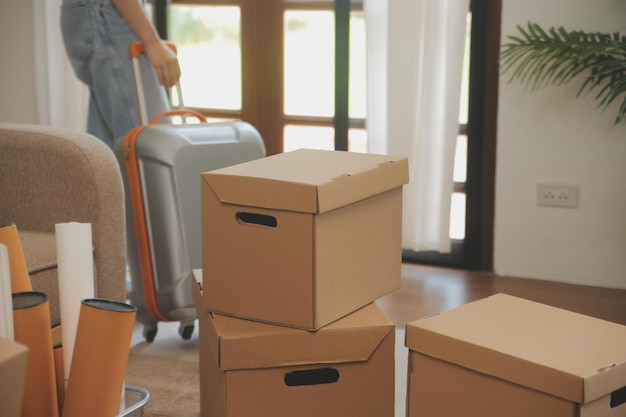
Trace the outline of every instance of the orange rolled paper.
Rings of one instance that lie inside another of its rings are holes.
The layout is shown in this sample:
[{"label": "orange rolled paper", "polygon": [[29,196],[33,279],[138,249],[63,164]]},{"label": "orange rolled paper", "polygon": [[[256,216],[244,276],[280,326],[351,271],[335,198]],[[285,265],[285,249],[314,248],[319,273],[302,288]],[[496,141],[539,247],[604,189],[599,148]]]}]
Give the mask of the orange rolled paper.
[{"label": "orange rolled paper", "polygon": [[87,299],[82,301],[78,323],[76,337],[65,396],[62,417],[109,417],[117,415],[119,411],[134,324],[137,311],[135,307],[127,304],[101,299]]},{"label": "orange rolled paper", "polygon": [[22,405],[22,417],[59,417],[59,412],[57,398],[56,381],[49,308],[47,297],[44,293],[34,292],[21,292],[12,294],[15,341],[25,345],[28,349],[25,383]]},{"label": "orange rolled paper", "polygon": [[21,243],[16,226],[14,225],[0,227],[0,243],[6,245],[8,250],[12,293],[23,292],[28,292],[32,291],[32,287]]}]

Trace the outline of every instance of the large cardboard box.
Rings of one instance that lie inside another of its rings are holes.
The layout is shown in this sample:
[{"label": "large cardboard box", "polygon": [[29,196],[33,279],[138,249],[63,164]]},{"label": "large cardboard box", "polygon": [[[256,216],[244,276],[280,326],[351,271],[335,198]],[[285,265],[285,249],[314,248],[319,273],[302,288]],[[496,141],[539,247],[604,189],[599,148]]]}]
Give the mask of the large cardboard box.
[{"label": "large cardboard box", "polygon": [[345,417],[349,416],[370,417],[394,417],[394,345],[395,335],[394,326],[375,304],[371,304],[315,332],[236,318],[207,312],[202,309],[201,280],[195,270],[196,281],[193,292],[199,319],[200,391],[202,417],[274,417],[287,416],[310,417]]},{"label": "large cardboard box", "polygon": [[616,324],[504,294],[499,294],[448,311],[407,324],[405,345],[409,348],[409,361],[407,399],[408,416],[467,417],[503,416],[510,417],[604,417],[626,416],[626,327]]},{"label": "large cardboard box", "polygon": [[205,295],[204,310],[304,329],[317,329],[370,303],[400,286],[401,262],[402,186],[409,181],[407,158],[345,152],[300,149],[202,174],[202,249]]},{"label": "large cardboard box", "polygon": [[4,338],[0,338],[0,416],[5,417],[20,417],[21,413],[23,397],[28,348],[22,345]]}]

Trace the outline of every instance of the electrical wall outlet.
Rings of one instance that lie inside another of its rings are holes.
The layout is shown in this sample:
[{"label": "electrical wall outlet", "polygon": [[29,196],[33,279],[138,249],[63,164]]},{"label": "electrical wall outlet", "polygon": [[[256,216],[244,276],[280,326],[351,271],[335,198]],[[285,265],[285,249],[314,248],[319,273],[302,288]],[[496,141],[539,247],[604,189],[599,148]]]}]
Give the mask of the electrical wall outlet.
[{"label": "electrical wall outlet", "polygon": [[537,206],[567,208],[578,208],[579,191],[579,187],[577,184],[555,183],[537,183],[536,202]]}]

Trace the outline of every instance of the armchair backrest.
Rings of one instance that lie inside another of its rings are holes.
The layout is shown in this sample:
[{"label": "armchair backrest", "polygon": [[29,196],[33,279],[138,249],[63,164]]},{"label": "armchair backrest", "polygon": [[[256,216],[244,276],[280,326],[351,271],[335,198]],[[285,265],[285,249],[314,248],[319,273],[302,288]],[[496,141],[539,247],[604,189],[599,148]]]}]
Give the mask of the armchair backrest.
[{"label": "armchair backrest", "polygon": [[55,224],[69,222],[92,223],[96,296],[123,301],[125,296],[126,257],[124,199],[122,180],[118,164],[112,150],[95,137],[83,132],[46,126],[0,123],[0,225],[16,224],[18,230],[38,232],[54,233]]}]

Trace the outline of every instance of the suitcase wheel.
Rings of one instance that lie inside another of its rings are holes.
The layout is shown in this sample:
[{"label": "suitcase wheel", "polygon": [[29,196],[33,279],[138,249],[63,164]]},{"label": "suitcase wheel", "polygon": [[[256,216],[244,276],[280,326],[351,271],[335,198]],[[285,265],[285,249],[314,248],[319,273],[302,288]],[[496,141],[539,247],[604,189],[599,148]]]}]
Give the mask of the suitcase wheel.
[{"label": "suitcase wheel", "polygon": [[151,343],[153,342],[157,333],[157,325],[155,324],[151,324],[149,325],[144,325],[143,335],[146,342]]},{"label": "suitcase wheel", "polygon": [[193,333],[194,329],[194,321],[184,321],[186,322],[181,322],[179,329],[179,334],[182,338],[184,340],[189,340],[191,337]]}]

